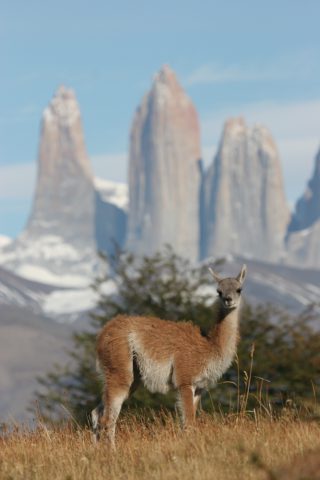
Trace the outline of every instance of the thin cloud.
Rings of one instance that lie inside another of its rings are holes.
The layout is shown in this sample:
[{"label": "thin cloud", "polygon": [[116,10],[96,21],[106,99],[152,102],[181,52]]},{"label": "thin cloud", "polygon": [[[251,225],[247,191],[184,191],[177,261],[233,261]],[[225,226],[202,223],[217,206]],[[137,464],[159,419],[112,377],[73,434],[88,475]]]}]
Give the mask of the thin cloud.
[{"label": "thin cloud", "polygon": [[272,71],[255,71],[245,70],[235,66],[223,67],[208,64],[199,67],[189,74],[185,79],[184,84],[187,86],[191,86],[205,84],[223,83],[232,82],[245,82],[269,80],[275,78],[279,78],[279,73]]},{"label": "thin cloud", "polygon": [[317,56],[314,51],[309,49],[297,52],[293,55],[288,55],[282,58],[275,59],[272,63],[267,64],[250,66],[238,65],[221,65],[208,63],[197,67],[185,77],[184,82],[185,86],[193,86],[206,84],[252,82],[256,82],[276,80],[285,80],[295,78],[304,79],[313,77],[315,72],[319,72],[318,65]]}]

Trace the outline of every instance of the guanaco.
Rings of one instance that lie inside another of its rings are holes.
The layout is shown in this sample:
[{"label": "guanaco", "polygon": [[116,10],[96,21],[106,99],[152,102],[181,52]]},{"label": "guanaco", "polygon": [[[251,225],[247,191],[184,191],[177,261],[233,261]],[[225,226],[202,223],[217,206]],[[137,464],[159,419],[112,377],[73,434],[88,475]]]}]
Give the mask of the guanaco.
[{"label": "guanaco", "polygon": [[124,400],[135,390],[141,381],[150,392],[166,393],[171,389],[176,390],[178,399],[177,405],[180,411],[183,424],[187,426],[193,423],[199,401],[203,392],[213,386],[229,367],[235,355],[239,336],[239,314],[242,288],[246,273],[246,265],[244,265],[236,278],[222,278],[209,266],[209,270],[217,284],[217,298],[213,304],[212,326],[205,336],[198,327],[190,322],[175,322],[153,317],[118,315],[104,326],[97,338],[97,362],[102,372],[104,381],[103,402],[93,410],[91,415],[95,439],[99,438],[100,428],[106,429],[108,439],[114,447],[116,423]]}]

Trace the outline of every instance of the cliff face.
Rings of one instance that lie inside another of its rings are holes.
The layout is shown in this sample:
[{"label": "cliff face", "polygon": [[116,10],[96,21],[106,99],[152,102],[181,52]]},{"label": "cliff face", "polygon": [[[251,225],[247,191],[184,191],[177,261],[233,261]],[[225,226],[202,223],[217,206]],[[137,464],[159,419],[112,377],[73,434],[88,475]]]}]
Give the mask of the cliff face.
[{"label": "cliff face", "polygon": [[199,125],[196,110],[178,82],[174,73],[165,65],[156,76],[151,89],[145,96],[135,115],[131,131],[129,169],[129,210],[127,247],[138,254],[149,254],[159,249],[165,244],[171,244],[175,251],[194,260],[198,257],[199,243],[199,210],[200,176],[199,162],[200,158],[200,140]]},{"label": "cliff face", "polygon": [[94,243],[94,192],[93,181],[89,159],[85,147],[79,106],[72,90],[60,87],[43,114],[38,159],[38,178],[32,211],[25,232],[28,236],[55,235],[60,236],[67,242],[80,247],[92,247]]},{"label": "cliff face", "polygon": [[95,178],[95,186],[96,190],[95,199],[95,232],[97,247],[99,251],[109,254],[115,253],[117,247],[123,249],[125,245],[127,225],[128,195],[127,185],[108,181]]},{"label": "cliff face", "polygon": [[305,268],[318,269],[320,268],[320,220],[318,220],[310,227],[306,229],[289,233],[287,241],[287,263]]},{"label": "cliff face", "polygon": [[312,178],[311,178],[303,195],[298,201],[288,229],[287,244],[287,255],[286,259],[287,263],[300,266],[314,268],[320,268],[320,150],[315,159],[315,166]]},{"label": "cliff face", "polygon": [[299,231],[309,227],[319,219],[320,219],[320,149],[315,159],[315,166],[312,178],[311,178],[303,195],[298,201],[289,226],[289,232]]},{"label": "cliff face", "polygon": [[249,129],[242,118],[228,120],[225,125],[218,152],[207,174],[205,181],[205,215],[203,219],[205,241],[204,256],[211,255],[215,257],[233,253],[271,261],[279,259],[283,253],[285,235],[289,217],[289,213],[285,198],[280,163],[275,144],[269,132],[259,125]]},{"label": "cliff face", "polygon": [[[84,141],[80,111],[75,95],[72,90],[60,87],[44,112],[42,120],[38,156],[38,177],[32,210],[26,227],[16,240],[9,245],[2,253],[0,260],[7,268],[12,269],[24,276],[31,278],[42,276],[48,281],[52,281],[52,274],[61,276],[65,275],[74,279],[74,275],[92,275],[96,247],[94,219],[95,211],[95,194],[91,169]],[[57,277],[53,281],[60,281]]]}]

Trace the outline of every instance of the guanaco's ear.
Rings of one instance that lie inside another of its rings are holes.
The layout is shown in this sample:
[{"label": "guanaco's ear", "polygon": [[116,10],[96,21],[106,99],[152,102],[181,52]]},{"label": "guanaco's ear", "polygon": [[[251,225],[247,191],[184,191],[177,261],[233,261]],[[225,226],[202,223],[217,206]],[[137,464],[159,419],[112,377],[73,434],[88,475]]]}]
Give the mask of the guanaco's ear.
[{"label": "guanaco's ear", "polygon": [[213,269],[210,265],[208,268],[208,269],[214,279],[218,284],[222,279]]},{"label": "guanaco's ear", "polygon": [[241,284],[243,284],[245,279],[247,270],[247,266],[244,264],[242,267],[242,268],[239,274],[236,278],[240,283]]}]

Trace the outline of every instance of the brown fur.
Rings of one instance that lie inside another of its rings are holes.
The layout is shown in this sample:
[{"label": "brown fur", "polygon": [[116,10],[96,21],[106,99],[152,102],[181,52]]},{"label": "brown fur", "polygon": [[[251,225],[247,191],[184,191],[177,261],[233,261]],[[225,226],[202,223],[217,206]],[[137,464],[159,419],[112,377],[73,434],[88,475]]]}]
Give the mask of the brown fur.
[{"label": "brown fur", "polygon": [[193,423],[201,392],[215,383],[229,366],[235,354],[238,340],[238,323],[241,286],[245,275],[244,266],[237,279],[220,279],[215,273],[211,272],[218,282],[218,290],[220,297],[215,301],[213,311],[213,325],[207,336],[202,335],[199,328],[191,323],[166,321],[155,317],[144,317],[119,315],[106,324],[98,336],[97,343],[97,357],[104,376],[104,410],[100,424],[105,427],[110,441],[114,442],[115,425],[123,402],[137,386],[141,380],[149,390],[165,393],[170,389],[175,389],[178,393],[180,407],[184,424],[188,425]]}]

